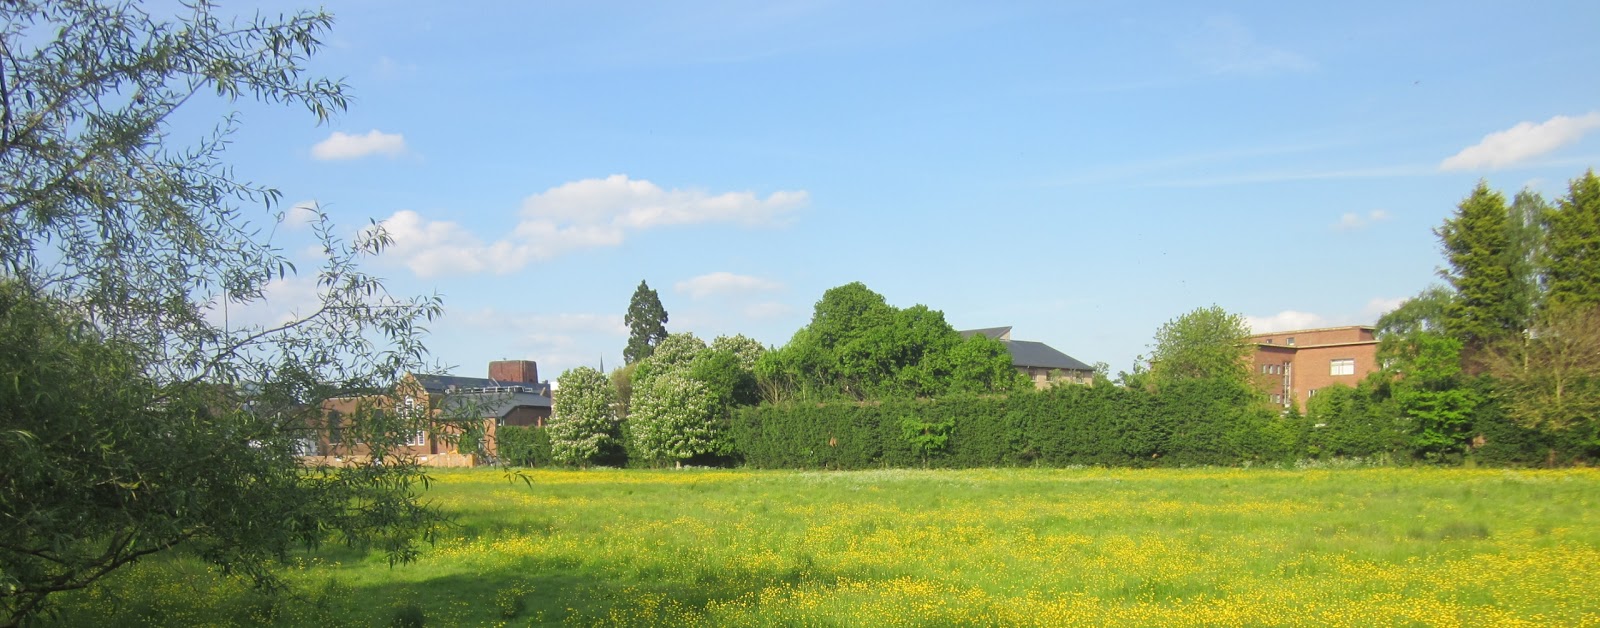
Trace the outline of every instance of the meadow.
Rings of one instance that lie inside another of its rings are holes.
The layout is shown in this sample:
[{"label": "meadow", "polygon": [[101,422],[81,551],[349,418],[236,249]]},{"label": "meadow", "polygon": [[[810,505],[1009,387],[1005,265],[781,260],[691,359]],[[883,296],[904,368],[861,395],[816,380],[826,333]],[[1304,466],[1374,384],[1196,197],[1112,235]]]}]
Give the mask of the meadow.
[{"label": "meadow", "polygon": [[820,472],[717,470],[525,471],[527,482],[490,469],[440,471],[427,496],[456,517],[456,524],[417,562],[391,567],[382,557],[331,546],[296,557],[282,569],[293,590],[275,597],[253,592],[244,582],[192,558],[172,557],[138,563],[96,589],[63,598],[57,625],[241,625],[634,626],[709,625],[790,626],[1157,626],[1499,626],[1600,625],[1600,473],[1584,469],[1546,471],[1410,468],[1338,469],[1034,469]]}]

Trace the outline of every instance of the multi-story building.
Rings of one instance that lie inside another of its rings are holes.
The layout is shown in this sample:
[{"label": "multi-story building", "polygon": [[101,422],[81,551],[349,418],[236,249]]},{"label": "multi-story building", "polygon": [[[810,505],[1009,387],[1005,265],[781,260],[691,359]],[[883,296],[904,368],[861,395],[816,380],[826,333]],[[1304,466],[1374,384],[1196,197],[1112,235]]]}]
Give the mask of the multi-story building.
[{"label": "multi-story building", "polygon": [[[536,362],[524,360],[506,360],[489,363],[488,378],[425,374],[406,374],[391,395],[333,398],[322,404],[323,427],[317,438],[303,446],[306,454],[343,464],[347,458],[363,459],[368,454],[366,446],[343,437],[342,430],[347,417],[366,411],[409,413],[423,412],[463,419],[470,417],[481,418],[483,451],[492,456],[497,454],[497,428],[505,426],[542,426],[552,413],[551,384],[539,381]],[[470,453],[457,451],[459,434],[418,431],[406,435],[406,441],[398,453],[415,457],[425,465],[472,466],[476,461]]]},{"label": "multi-story building", "polygon": [[1369,374],[1378,370],[1376,337],[1372,326],[1344,326],[1257,334],[1248,339],[1255,345],[1253,368],[1268,393],[1270,400],[1287,408],[1294,404],[1300,408],[1320,389],[1337,383],[1353,387]]}]

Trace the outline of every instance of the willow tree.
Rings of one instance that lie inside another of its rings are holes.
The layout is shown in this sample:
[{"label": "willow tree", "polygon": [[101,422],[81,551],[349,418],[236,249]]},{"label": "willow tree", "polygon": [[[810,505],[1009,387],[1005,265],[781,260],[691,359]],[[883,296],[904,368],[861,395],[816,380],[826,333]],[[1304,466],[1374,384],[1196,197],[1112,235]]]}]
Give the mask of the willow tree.
[{"label": "willow tree", "polygon": [[[394,297],[358,264],[390,243],[382,229],[371,228],[344,242],[324,218],[314,223],[327,259],[302,273],[262,235],[280,194],[237,178],[222,154],[240,118],[230,115],[193,145],[175,145],[172,127],[186,104],[204,100],[258,101],[304,107],[319,124],[347,106],[346,85],[307,74],[305,65],[333,21],[322,11],[235,20],[204,2],[162,6],[163,15],[123,1],[0,2],[0,354],[0,562],[0,626],[20,624],[45,609],[54,594],[82,588],[144,556],[180,548],[273,586],[272,559],[329,538],[386,551],[391,561],[409,560],[441,519],[415,495],[422,470],[404,456],[344,469],[305,468],[296,454],[316,435],[325,398],[380,393],[425,359],[422,325],[442,311],[437,297]],[[386,411],[376,406],[345,418],[340,428],[381,460],[434,418]],[[228,325],[218,309],[261,307],[270,288],[289,281],[315,286],[316,302],[280,325]]]}]

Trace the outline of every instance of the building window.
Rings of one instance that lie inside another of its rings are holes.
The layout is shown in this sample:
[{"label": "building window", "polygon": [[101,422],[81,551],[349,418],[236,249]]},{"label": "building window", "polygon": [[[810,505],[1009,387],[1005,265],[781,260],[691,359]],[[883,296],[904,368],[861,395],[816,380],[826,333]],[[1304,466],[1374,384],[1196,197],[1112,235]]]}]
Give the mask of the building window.
[{"label": "building window", "polygon": [[1279,404],[1283,403],[1283,395],[1279,393],[1273,393],[1269,395],[1269,397],[1272,403]]},{"label": "building window", "polygon": [[1308,398],[1313,397],[1317,394],[1318,390],[1316,389],[1309,389],[1307,392],[1307,396]]},{"label": "building window", "polygon": [[427,444],[426,439],[426,434],[422,431],[418,430],[410,433],[406,442],[406,445],[411,446],[423,446]]},{"label": "building window", "polygon": [[1335,359],[1330,362],[1331,367],[1329,372],[1333,376],[1343,376],[1354,375],[1355,371],[1355,359]]},{"label": "building window", "polygon": [[1294,346],[1295,344],[1295,337],[1287,337],[1286,340],[1286,345],[1290,346]]}]

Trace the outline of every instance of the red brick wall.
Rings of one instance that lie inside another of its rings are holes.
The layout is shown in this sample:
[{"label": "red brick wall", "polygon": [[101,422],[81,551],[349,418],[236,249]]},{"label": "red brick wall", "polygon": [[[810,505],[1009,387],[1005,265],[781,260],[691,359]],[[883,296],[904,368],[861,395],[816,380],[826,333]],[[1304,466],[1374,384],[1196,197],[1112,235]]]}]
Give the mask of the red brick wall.
[{"label": "red brick wall", "polygon": [[[1294,397],[1303,408],[1312,391],[1336,384],[1354,387],[1369,374],[1378,370],[1376,354],[1377,346],[1375,342],[1357,344],[1302,348],[1295,353]],[[1331,362],[1337,359],[1354,359],[1354,373],[1350,375],[1331,376]]]},{"label": "red brick wall", "polygon": [[490,361],[488,377],[502,383],[514,382],[527,383],[539,383],[536,361],[527,360]]}]

